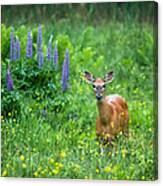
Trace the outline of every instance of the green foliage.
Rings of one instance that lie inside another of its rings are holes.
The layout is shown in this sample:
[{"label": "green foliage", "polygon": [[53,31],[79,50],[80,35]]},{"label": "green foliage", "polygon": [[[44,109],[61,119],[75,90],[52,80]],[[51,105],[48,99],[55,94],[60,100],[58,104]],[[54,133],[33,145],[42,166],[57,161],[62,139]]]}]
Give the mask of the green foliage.
[{"label": "green foliage", "polygon": [[[146,24],[142,25],[135,23],[120,23],[116,22],[104,23],[94,26],[90,25],[86,28],[83,22],[73,23],[61,20],[54,27],[51,23],[43,27],[43,49],[45,54],[47,47],[47,42],[51,33],[54,33],[53,47],[58,42],[59,58],[59,65],[57,69],[53,69],[53,63],[45,60],[43,68],[39,70],[35,52],[36,48],[37,27],[31,26],[33,38],[33,43],[34,55],[32,59],[26,59],[25,55],[27,34],[29,27],[24,25],[15,29],[15,33],[20,38],[21,44],[21,60],[11,63],[11,68],[14,85],[14,91],[8,92],[6,88],[6,71],[9,60],[9,36],[11,27],[2,26],[2,114],[1,118],[2,124],[2,176],[44,177],[63,178],[98,179],[106,179],[151,180],[157,179],[156,164],[155,160],[156,156],[154,149],[155,145],[155,133],[156,129],[153,111],[154,92],[153,88],[154,76],[155,72],[153,66],[155,63],[153,54],[155,41],[153,37],[153,26]],[[106,89],[106,94],[116,93],[125,97],[128,103],[130,119],[129,124],[130,138],[126,139],[121,133],[114,142],[113,147],[106,149],[104,154],[99,153],[99,144],[96,139],[95,124],[97,112],[95,99],[93,93],[92,87],[83,81],[82,74],[84,70],[91,71],[96,76],[103,76],[112,68],[115,73],[114,81]],[[70,50],[70,73],[69,88],[64,94],[61,90],[61,69],[66,48]],[[93,13],[93,8],[90,7],[89,11]],[[72,25],[64,24],[67,22]]]}]

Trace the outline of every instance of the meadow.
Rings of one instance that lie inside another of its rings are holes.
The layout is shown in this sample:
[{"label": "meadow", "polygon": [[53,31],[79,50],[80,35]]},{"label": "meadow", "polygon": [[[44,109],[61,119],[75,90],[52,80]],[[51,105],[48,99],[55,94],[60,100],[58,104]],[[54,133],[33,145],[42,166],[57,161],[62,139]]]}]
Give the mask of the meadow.
[{"label": "meadow", "polygon": [[[135,19],[124,21],[109,21],[105,19],[95,22],[84,22],[82,16],[77,14],[76,19],[67,15],[63,18],[59,19],[52,17],[48,23],[44,22],[40,24],[32,23],[33,24],[8,25],[4,23],[1,25],[2,39],[1,38],[2,58],[1,65],[2,69],[1,76],[1,137],[2,141],[1,148],[1,175],[5,177],[33,177],[85,179],[140,180],[157,180],[157,105],[156,100],[157,78],[157,51],[156,30],[152,23],[148,22],[139,22]],[[127,100],[130,118],[129,123],[129,133],[130,135],[128,139],[120,133],[109,150],[102,154],[99,151],[99,143],[96,138],[96,117],[98,113],[96,104],[96,100],[91,86],[87,84],[83,77],[83,73],[86,69],[91,72],[97,77],[103,77],[108,71],[113,70],[115,74],[113,82],[106,87],[106,95],[113,94],[120,94]],[[11,47],[11,39],[14,43]],[[66,77],[62,74],[66,73]]]}]

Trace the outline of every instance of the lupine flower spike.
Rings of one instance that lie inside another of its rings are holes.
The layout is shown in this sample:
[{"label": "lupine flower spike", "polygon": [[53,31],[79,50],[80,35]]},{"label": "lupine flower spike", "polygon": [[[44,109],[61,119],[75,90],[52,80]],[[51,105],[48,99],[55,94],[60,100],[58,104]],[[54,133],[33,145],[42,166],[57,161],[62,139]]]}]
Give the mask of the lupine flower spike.
[{"label": "lupine flower spike", "polygon": [[42,67],[44,62],[44,58],[42,50],[42,29],[40,25],[38,29],[37,44],[37,55],[38,65],[40,69]]},{"label": "lupine flower spike", "polygon": [[38,55],[38,65],[40,69],[43,65],[44,61],[44,56],[42,52],[41,51]]},{"label": "lupine flower spike", "polygon": [[51,59],[52,45],[53,34],[52,36],[51,34],[48,44],[47,53],[47,58],[49,62]]},{"label": "lupine flower spike", "polygon": [[19,60],[20,60],[20,42],[18,37],[16,37],[16,50],[17,54],[16,59]]},{"label": "lupine flower spike", "polygon": [[66,60],[67,70],[67,81],[69,78],[69,70],[70,58],[69,51],[70,50],[66,49],[65,60]]},{"label": "lupine flower spike", "polygon": [[38,28],[37,42],[37,53],[42,52],[42,29],[41,24]]},{"label": "lupine flower spike", "polygon": [[62,86],[62,90],[63,92],[67,90],[66,89],[68,88],[68,83],[67,82],[69,78],[69,66],[70,62],[69,51],[67,48],[64,61],[62,68],[62,81],[61,79]]},{"label": "lupine flower spike", "polygon": [[31,58],[32,56],[32,36],[31,31],[29,31],[27,36],[27,40],[26,51],[26,56],[27,58]]},{"label": "lupine flower spike", "polygon": [[67,77],[66,79],[67,75],[67,66],[65,62],[65,60],[62,67],[62,82],[61,80],[62,84],[62,90],[63,92],[66,91],[67,87]]},{"label": "lupine flower spike", "polygon": [[14,35],[12,31],[10,34],[10,61],[13,61],[13,57],[14,45]]},{"label": "lupine flower spike", "polygon": [[8,65],[8,67],[6,77],[7,85],[7,89],[8,91],[12,91],[13,89],[13,82],[11,72],[10,65]]},{"label": "lupine flower spike", "polygon": [[13,61],[16,61],[17,59],[17,44],[15,39],[14,38],[13,49]]}]

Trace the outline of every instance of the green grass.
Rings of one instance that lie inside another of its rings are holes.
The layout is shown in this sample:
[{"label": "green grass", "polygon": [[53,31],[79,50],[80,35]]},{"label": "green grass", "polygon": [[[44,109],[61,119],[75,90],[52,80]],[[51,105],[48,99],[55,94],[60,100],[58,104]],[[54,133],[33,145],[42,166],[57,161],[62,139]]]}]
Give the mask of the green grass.
[{"label": "green grass", "polygon": [[[9,28],[2,27],[2,33],[7,33],[4,39],[2,34],[2,42],[6,40],[2,45],[2,114],[1,118],[2,124],[1,128],[2,132],[2,176],[23,177],[74,178],[82,179],[145,180],[153,180],[157,178],[156,157],[156,147],[155,136],[157,127],[154,115],[154,86],[155,64],[154,47],[155,41],[153,35],[154,31],[152,25],[144,23],[140,24],[135,22],[131,23],[110,22],[104,21],[95,26],[82,23],[72,23],[68,20],[61,20],[54,24],[44,25],[43,33],[45,50],[50,33],[54,33],[54,39],[58,41],[59,45],[60,58],[58,72],[51,71],[45,60],[44,68],[40,70],[37,81],[34,78],[31,85],[30,83],[33,71],[24,72],[24,76],[21,74],[23,69],[34,69],[34,73],[38,71],[35,67],[36,60],[28,61],[23,58],[19,61],[12,64],[13,77],[15,88],[13,92],[7,92],[5,82],[6,71],[9,55]],[[113,69],[115,73],[114,81],[106,89],[106,94],[110,94],[114,93],[119,94],[126,98],[129,108],[129,128],[130,136],[128,140],[120,133],[111,148],[103,154],[99,153],[99,144],[97,140],[95,131],[97,111],[95,96],[94,98],[92,87],[85,82],[82,77],[82,73],[85,69],[92,72],[96,76],[103,76],[108,71]],[[67,46],[70,50],[70,74],[69,89],[64,93],[62,93],[60,84],[61,70],[64,52]],[[15,28],[15,31],[21,40],[23,47],[22,56],[25,52],[25,45],[28,26]],[[23,81],[30,85],[24,90],[20,88]],[[47,108],[47,114],[45,118],[42,114],[42,109]],[[32,28],[34,37],[37,30],[36,24]],[[51,84],[53,87],[49,88]]]}]

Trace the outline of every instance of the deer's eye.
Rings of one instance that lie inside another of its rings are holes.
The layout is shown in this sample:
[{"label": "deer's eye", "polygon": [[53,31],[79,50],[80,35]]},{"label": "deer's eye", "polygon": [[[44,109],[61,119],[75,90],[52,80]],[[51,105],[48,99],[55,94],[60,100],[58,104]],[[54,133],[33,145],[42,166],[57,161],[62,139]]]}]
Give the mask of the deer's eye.
[{"label": "deer's eye", "polygon": [[93,88],[97,88],[96,87],[93,83]]},{"label": "deer's eye", "polygon": [[101,87],[105,88],[105,84]]}]

